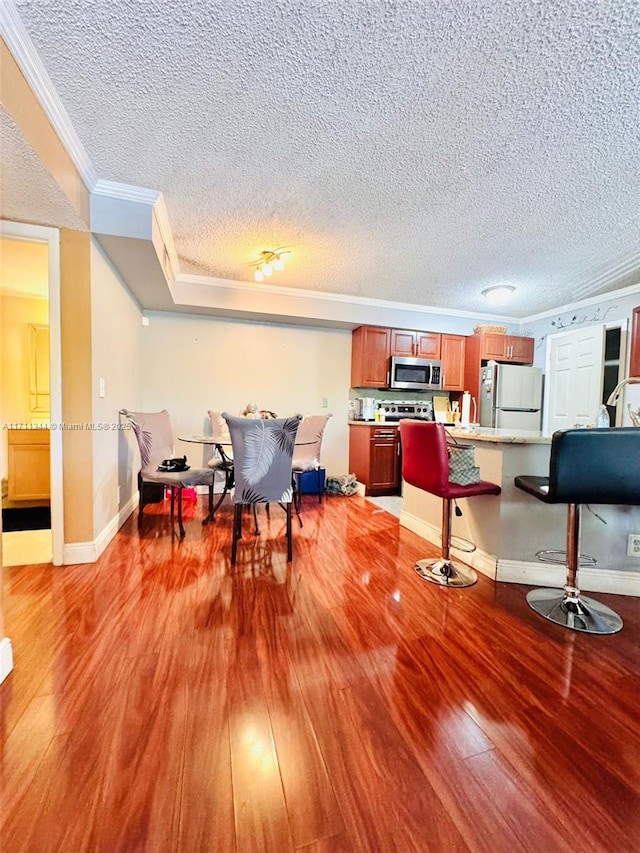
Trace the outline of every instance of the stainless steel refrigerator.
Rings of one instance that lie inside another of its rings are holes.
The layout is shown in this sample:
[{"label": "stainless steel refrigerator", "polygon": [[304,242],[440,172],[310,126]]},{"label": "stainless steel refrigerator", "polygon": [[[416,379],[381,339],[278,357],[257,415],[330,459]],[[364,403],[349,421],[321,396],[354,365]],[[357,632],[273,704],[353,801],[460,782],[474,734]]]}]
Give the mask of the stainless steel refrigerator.
[{"label": "stainless steel refrigerator", "polygon": [[541,430],[542,389],[542,372],[540,368],[491,362],[481,368],[480,397],[480,426],[519,430]]}]

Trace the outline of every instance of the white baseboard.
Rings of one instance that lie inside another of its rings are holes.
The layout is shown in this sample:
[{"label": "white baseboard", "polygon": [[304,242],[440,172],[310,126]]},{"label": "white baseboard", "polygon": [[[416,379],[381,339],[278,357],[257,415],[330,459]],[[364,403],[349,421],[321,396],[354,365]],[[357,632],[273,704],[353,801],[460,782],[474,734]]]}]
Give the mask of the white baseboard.
[{"label": "white baseboard", "polygon": [[[497,557],[478,549],[472,552],[462,551],[452,546],[451,551],[452,558],[464,563],[492,580],[496,580]],[[403,510],[400,517],[400,524],[440,549],[441,545],[441,535],[440,528],[430,524]]]},{"label": "white baseboard", "polygon": [[13,669],[13,655],[12,644],[10,638],[6,637],[0,640],[0,682],[1,684]]},{"label": "white baseboard", "polygon": [[[563,588],[566,571],[565,566],[540,563],[498,559],[494,556],[480,551],[466,553],[452,547],[451,552],[452,556],[470,566],[479,572],[496,581],[555,588],[559,589]],[[632,596],[640,596],[640,573],[586,567],[580,569],[578,578],[580,590]],[[441,541],[440,528],[430,524],[402,510],[400,524],[439,548]]]},{"label": "white baseboard", "polygon": [[357,494],[363,497],[366,497],[366,486],[362,483],[360,481],[356,481],[356,494]]},{"label": "white baseboard", "polygon": [[[497,575],[498,581],[562,589],[567,569],[562,565],[555,565],[520,561],[498,560]],[[588,591],[633,596],[640,596],[640,573],[587,567],[579,569],[578,578],[579,586],[582,591]]]},{"label": "white baseboard", "polygon": [[121,527],[137,506],[139,499],[139,495],[137,491],[127,502],[93,541],[65,544],[63,552],[63,565],[72,565],[96,562]]}]

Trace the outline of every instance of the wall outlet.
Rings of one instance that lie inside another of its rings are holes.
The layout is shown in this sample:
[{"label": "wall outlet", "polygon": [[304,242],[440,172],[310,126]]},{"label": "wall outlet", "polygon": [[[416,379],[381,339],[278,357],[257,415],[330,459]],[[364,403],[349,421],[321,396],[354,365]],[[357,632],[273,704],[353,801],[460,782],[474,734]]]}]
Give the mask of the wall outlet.
[{"label": "wall outlet", "polygon": [[628,556],[639,557],[640,559],[640,533],[636,534],[633,533],[628,535],[628,548],[627,552]]},{"label": "wall outlet", "polygon": [[121,500],[121,487],[119,484],[117,487],[117,502],[118,506],[120,506]]},{"label": "wall outlet", "polygon": [[324,397],[322,399],[322,408],[328,408],[328,398]]}]

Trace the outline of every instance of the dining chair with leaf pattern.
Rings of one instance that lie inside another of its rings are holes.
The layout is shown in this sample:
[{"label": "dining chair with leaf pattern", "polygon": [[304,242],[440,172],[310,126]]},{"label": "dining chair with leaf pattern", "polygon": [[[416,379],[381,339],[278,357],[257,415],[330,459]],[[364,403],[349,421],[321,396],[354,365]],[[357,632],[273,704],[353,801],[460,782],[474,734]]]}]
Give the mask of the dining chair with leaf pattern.
[{"label": "dining chair with leaf pattern", "polygon": [[245,506],[254,507],[258,504],[278,503],[286,513],[287,562],[292,561],[292,544],[291,521],[293,496],[292,473],[292,464],[296,435],[300,421],[299,415],[286,418],[258,419],[237,417],[225,412],[222,416],[229,427],[233,451],[235,479],[234,502],[234,514],[231,563],[236,563],[238,541],[242,536],[242,511]]},{"label": "dining chair with leaf pattern", "polygon": [[154,413],[142,412],[133,412],[122,408],[121,413],[130,423],[138,443],[141,465],[138,475],[139,503],[139,522],[141,521],[145,503],[145,484],[158,485],[171,488],[171,520],[174,518],[175,497],[178,496],[178,523],[181,539],[185,536],[182,512],[182,494],[184,488],[206,485],[209,490],[209,515],[213,514],[213,494],[214,470],[207,468],[191,468],[181,471],[161,471],[157,468],[165,460],[174,456],[174,439],[169,414],[166,409]]}]

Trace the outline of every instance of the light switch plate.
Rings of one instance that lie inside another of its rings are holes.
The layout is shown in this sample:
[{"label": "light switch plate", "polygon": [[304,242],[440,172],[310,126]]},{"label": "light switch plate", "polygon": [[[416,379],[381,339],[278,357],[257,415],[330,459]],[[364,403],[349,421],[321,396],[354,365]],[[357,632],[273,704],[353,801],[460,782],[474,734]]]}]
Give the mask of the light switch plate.
[{"label": "light switch plate", "polygon": [[99,397],[101,398],[105,398],[106,390],[106,386],[105,379],[101,377],[99,380]]}]

